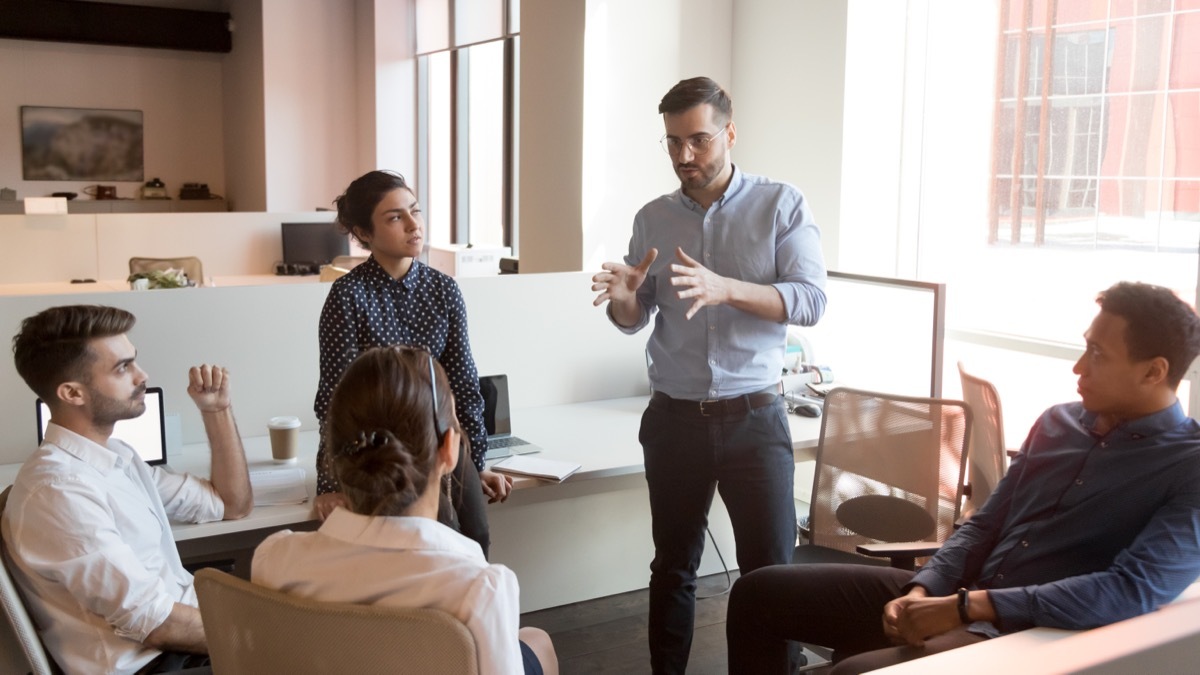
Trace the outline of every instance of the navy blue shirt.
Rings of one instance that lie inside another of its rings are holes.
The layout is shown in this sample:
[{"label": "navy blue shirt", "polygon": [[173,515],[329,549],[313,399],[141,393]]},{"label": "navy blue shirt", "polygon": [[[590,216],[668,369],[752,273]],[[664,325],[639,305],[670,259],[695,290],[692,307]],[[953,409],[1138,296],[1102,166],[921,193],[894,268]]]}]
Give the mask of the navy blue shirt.
[{"label": "navy blue shirt", "polygon": [[[323,425],[333,391],[345,370],[360,352],[372,347],[402,345],[424,348],[436,357],[448,377],[455,401],[457,419],[470,441],[472,460],[481,471],[488,446],[483,416],[484,404],[468,338],[466,307],[457,283],[450,277],[417,261],[401,279],[393,279],[372,256],[333,283],[322,310],[319,323],[320,377],[313,410]],[[325,469],[323,441],[317,459],[319,494],[339,490],[337,483]]]},{"label": "navy blue shirt", "polygon": [[999,618],[999,626],[977,621],[970,630],[990,636],[1041,626],[1068,629],[1088,629],[1147,613],[1172,600],[1200,576],[1200,426],[1177,403],[1161,411],[1117,426],[1102,436],[1093,432],[1097,418],[1076,403],[1054,406],[1041,416],[1009,470],[983,507],[955,533],[913,580],[936,596],[948,595],[960,586],[987,590]]}]

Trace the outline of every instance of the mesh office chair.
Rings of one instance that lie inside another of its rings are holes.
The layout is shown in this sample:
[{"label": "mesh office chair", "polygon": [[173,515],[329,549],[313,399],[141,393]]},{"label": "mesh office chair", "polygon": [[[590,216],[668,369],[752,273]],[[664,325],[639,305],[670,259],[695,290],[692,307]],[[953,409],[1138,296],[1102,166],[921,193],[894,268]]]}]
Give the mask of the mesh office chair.
[{"label": "mesh office chair", "polygon": [[182,270],[193,285],[200,286],[204,284],[203,268],[200,259],[196,257],[188,256],[189,257],[160,258],[131,257],[129,261],[129,270],[131,275],[152,271],[165,271],[169,269],[177,269]]},{"label": "mesh office chair", "polygon": [[[0,664],[4,672],[28,672],[34,675],[54,675],[61,672],[46,652],[40,637],[9,571],[11,564],[6,547],[0,540],[0,599],[9,628],[0,640],[0,651],[4,652]],[[0,492],[0,515],[4,512],[11,489],[11,485]],[[11,649],[14,642],[19,644],[20,654]],[[24,654],[24,663],[19,657]]]},{"label": "mesh office chair", "polygon": [[893,566],[911,570],[917,557],[930,556],[951,533],[960,509],[967,446],[971,425],[971,410],[961,401],[903,396],[845,388],[834,388],[825,398],[809,518],[804,533],[810,542],[797,547],[794,562],[846,562],[864,564],[886,564],[874,555],[889,558]]},{"label": "mesh office chair", "polygon": [[964,516],[968,516],[982,506],[1006,471],[1007,460],[999,395],[994,385],[988,381],[968,373],[961,360],[958,364],[962,385],[963,397],[973,411],[975,422],[972,429],[968,459],[968,482],[966,488],[967,503],[964,510]]},{"label": "mesh office chair", "polygon": [[314,601],[257,585],[211,568],[204,568],[195,573],[195,584],[214,673],[305,673],[408,674],[449,673],[473,675],[479,671],[474,639],[467,627],[446,612],[430,609],[414,609]]}]

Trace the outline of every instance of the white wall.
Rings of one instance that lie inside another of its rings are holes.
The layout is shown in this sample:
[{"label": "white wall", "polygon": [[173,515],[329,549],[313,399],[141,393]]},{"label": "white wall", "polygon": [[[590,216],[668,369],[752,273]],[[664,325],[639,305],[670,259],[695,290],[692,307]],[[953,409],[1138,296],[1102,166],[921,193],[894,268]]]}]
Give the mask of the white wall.
[{"label": "white wall", "polygon": [[355,70],[355,4],[339,0],[262,0],[263,16],[265,138],[267,198],[267,211],[297,211],[328,206],[355,175],[358,164],[357,89]]},{"label": "white wall", "polygon": [[523,273],[582,270],[582,180],[583,96],[585,0],[523,0],[521,7],[520,111],[519,204],[520,236],[518,243]]},{"label": "white wall", "polygon": [[688,76],[707,75],[725,84],[730,80],[731,0],[641,2],[637,0],[525,0],[522,5],[520,160],[520,252],[522,272],[594,270],[606,261],[619,259],[626,252],[634,215],[643,204],[679,186],[669,160],[657,143],[664,131],[656,105],[670,87]]},{"label": "white wall", "polygon": [[847,0],[756,0],[733,3],[732,94],[738,130],[738,143],[733,158],[743,170],[794,184],[804,193],[822,230],[822,244],[828,266],[838,269],[842,189],[842,126],[845,71]]},{"label": "white wall", "polygon": [[[161,214],[111,214],[47,216],[0,215],[0,232],[3,236],[0,252],[0,284],[26,284],[65,283],[72,279],[120,280],[128,277],[128,262],[131,257],[170,257],[195,256],[201,259],[206,277],[264,274],[273,274],[275,262],[282,258],[280,224],[284,222],[332,222],[333,213],[309,212],[293,213],[175,213],[165,217]],[[1,290],[4,295],[43,292],[35,289],[7,287]]]},{"label": "white wall", "polygon": [[[265,436],[265,420],[274,415],[299,414],[306,428],[316,428],[312,407],[319,374],[317,320],[330,284],[313,282],[270,285],[145,291],[81,292],[52,295],[0,296],[0,334],[8,340],[17,333],[21,320],[48,307],[77,303],[102,304],[126,308],[139,318],[130,338],[139,349],[138,359],[155,383],[167,389],[167,414],[181,414],[184,443],[204,442],[203,427],[184,390],[187,367],[205,362],[228,366],[234,378],[235,405],[243,436]],[[472,347],[482,373],[509,373],[513,408],[521,408],[646,394],[648,390],[644,360],[645,333],[627,337],[611,326],[601,309],[592,307],[587,273],[553,275],[522,275],[464,279],[461,286],[468,310]],[[0,361],[0,429],[0,464],[22,462],[36,444],[32,394],[17,374],[11,357]],[[518,296],[526,302],[508,302]]]},{"label": "white wall", "polygon": [[359,163],[355,176],[377,168],[395,169],[407,177],[416,173],[416,110],[413,104],[417,97],[416,68],[414,53],[415,43],[414,15],[409,3],[384,0],[359,0],[359,7],[373,4],[373,21],[366,22],[360,11],[358,34],[362,43],[371,45],[359,55],[359,138],[367,140],[367,147],[360,150]]},{"label": "white wall", "polygon": [[265,211],[267,207],[266,164],[264,133],[265,124],[263,66],[263,22],[261,0],[228,0],[225,8],[234,18],[233,49],[222,62],[222,75],[224,90],[224,127],[223,146],[226,159],[226,197],[232,211]]},{"label": "white wall", "polygon": [[583,269],[596,271],[603,262],[621,259],[627,251],[634,215],[647,202],[680,186],[668,156],[658,143],[665,130],[657,106],[663,95],[681,79],[705,75],[730,88],[731,36],[732,11],[730,0],[695,0],[691,2],[622,0],[592,0],[587,3],[585,61],[583,74],[584,108],[582,179],[583,191]]},{"label": "white wall", "polygon": [[142,182],[90,181],[26,181],[22,179],[20,121],[20,106],[41,106],[138,110],[143,111],[145,180],[161,178],[174,198],[183,182],[205,182],[219,195],[224,192],[224,156],[218,139],[222,138],[222,54],[0,39],[0,186],[16,189],[18,198],[48,195],[59,190],[82,193],[82,187],[99,183],[116,185],[119,198],[134,198]]},{"label": "white wall", "polygon": [[[845,119],[843,131],[841,215],[838,269],[846,272],[882,275],[899,274],[898,210],[900,206],[901,128],[904,122],[905,54],[905,32],[907,4],[886,0],[857,0],[848,3],[845,81]],[[871,246],[855,246],[854,241],[871,241]]]}]

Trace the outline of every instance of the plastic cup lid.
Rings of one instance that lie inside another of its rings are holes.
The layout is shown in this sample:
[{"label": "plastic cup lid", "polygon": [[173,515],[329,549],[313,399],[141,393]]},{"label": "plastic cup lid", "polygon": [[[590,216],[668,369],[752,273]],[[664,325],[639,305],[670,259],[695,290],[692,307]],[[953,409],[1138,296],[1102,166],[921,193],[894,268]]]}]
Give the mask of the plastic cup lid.
[{"label": "plastic cup lid", "polygon": [[301,423],[298,417],[294,416],[278,416],[276,417],[272,417],[269,421],[268,426],[272,428],[284,429],[297,428],[301,426]]}]

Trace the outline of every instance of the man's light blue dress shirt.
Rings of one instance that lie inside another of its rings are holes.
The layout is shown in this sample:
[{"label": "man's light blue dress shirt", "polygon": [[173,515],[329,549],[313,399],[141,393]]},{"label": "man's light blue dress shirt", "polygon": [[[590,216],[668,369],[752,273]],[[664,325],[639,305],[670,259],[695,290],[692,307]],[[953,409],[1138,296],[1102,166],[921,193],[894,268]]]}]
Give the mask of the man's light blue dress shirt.
[{"label": "man's light blue dress shirt", "polygon": [[787,325],[758,317],[726,305],[703,307],[690,321],[684,317],[695,300],[676,297],[684,287],[671,286],[671,265],[680,263],[675,254],[676,247],[718,275],[756,284],[773,285],[783,298],[788,324],[813,326],[824,312],[826,271],[821,249],[819,231],[804,196],[793,186],[742,173],[735,165],[730,184],[723,196],[707,210],[678,190],[650,202],[636,214],[626,265],[636,266],[652,247],[659,253],[637,295],[642,317],[633,327],[619,327],[628,334],[641,330],[657,312],[653,332],[648,341],[649,377],[653,388],[674,398],[690,400],[722,399],[760,391],[780,381],[783,368]]}]

